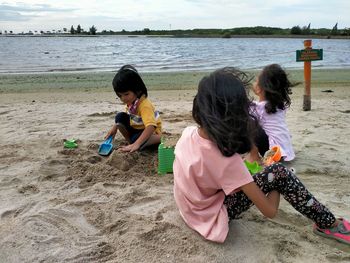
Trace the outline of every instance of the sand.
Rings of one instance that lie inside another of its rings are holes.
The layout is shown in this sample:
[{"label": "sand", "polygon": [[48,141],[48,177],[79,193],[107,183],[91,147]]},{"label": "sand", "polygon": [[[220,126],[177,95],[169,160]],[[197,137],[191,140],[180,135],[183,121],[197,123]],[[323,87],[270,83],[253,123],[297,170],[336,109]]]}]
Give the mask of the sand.
[{"label": "sand", "polygon": [[[302,216],[283,200],[277,217],[271,220],[263,217],[257,209],[253,208],[243,214],[241,218],[230,223],[230,232],[224,244],[218,244],[206,241],[198,234],[187,227],[177,211],[173,198],[173,174],[157,175],[157,151],[152,149],[130,154],[122,153],[116,150],[108,157],[99,156],[96,151],[106,132],[113,122],[115,112],[123,109],[110,88],[104,87],[98,89],[96,83],[69,90],[69,86],[78,84],[80,79],[64,81],[66,86],[61,89],[50,88],[56,82],[49,77],[49,89],[36,86],[35,76],[0,77],[3,83],[0,90],[0,262],[318,262],[350,262],[350,247],[333,240],[328,240],[312,234],[312,222]],[[312,110],[308,112],[301,111],[303,91],[301,86],[295,88],[287,120],[292,135],[297,158],[291,165],[295,168],[299,177],[315,196],[329,207],[335,215],[350,218],[350,179],[349,175],[350,151],[350,83],[348,79],[335,81],[319,81],[312,91]],[[190,83],[170,82],[171,76],[160,81],[156,75],[154,81],[163,87],[150,91],[149,97],[161,112],[166,136],[176,138],[186,126],[194,124],[190,115],[195,83],[201,74],[191,73],[193,78]],[[78,149],[64,149],[63,140],[78,139]],[[114,143],[116,147],[124,143],[119,134]],[[27,90],[20,89],[20,85],[29,85]],[[183,90],[171,90],[175,86]],[[321,92],[328,89],[334,92]]]}]

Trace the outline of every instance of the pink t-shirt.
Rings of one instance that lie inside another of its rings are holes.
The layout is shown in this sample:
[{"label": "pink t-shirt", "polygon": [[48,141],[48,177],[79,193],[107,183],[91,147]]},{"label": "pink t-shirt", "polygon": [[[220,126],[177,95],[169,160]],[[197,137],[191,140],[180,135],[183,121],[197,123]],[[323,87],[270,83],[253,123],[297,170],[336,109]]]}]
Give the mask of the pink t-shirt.
[{"label": "pink t-shirt", "polygon": [[254,102],[256,111],[256,116],[258,119],[259,123],[264,130],[267,135],[269,140],[269,144],[270,148],[276,145],[279,145],[281,149],[281,153],[285,161],[290,161],[295,158],[295,154],[293,149],[291,140],[291,136],[287,127],[286,120],[285,121],[286,110],[282,110],[278,109],[276,113],[268,114],[265,109],[265,104],[266,106],[267,101],[263,101],[259,102]]},{"label": "pink t-shirt", "polygon": [[240,155],[236,154],[230,157],[223,156],[215,144],[211,141],[203,138],[199,135],[197,127],[187,127],[183,132],[181,137],[177,143],[175,150],[175,159],[173,167],[174,179],[174,193],[175,201],[182,217],[188,226],[198,232],[206,239],[217,242],[224,242],[228,233],[228,217],[227,210],[223,203],[225,196],[239,190],[240,187],[253,181],[253,179],[246,167]]}]

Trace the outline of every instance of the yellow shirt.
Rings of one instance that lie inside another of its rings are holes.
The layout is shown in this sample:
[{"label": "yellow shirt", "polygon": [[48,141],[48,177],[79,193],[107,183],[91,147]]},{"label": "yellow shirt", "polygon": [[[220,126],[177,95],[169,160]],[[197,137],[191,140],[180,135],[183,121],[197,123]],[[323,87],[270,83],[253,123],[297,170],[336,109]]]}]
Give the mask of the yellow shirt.
[{"label": "yellow shirt", "polygon": [[138,129],[145,129],[146,127],[151,125],[155,127],[155,133],[158,134],[162,134],[161,120],[159,112],[155,110],[154,106],[153,105],[150,101],[149,99],[144,96],[140,97],[140,101],[135,114],[130,113],[130,112],[127,106],[126,108],[126,112],[130,115],[130,124],[133,128]]}]

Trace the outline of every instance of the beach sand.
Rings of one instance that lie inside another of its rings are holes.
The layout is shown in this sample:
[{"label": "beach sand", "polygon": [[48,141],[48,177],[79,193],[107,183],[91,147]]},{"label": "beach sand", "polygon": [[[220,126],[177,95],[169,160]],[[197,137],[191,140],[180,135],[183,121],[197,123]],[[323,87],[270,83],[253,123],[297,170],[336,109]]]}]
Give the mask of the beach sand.
[{"label": "beach sand", "polygon": [[[98,82],[95,77],[89,80],[79,75],[62,74],[46,76],[29,75],[17,76],[0,76],[0,192],[0,262],[266,262],[350,262],[350,247],[333,240],[328,240],[312,234],[312,222],[295,211],[286,201],[282,200],[277,218],[271,220],[266,218],[254,207],[243,214],[240,219],[231,222],[229,234],[224,244],[218,244],[207,241],[184,224],[176,208],[173,197],[173,174],[157,175],[157,151],[151,149],[131,154],[115,151],[108,157],[99,156],[97,152],[104,135],[113,123],[115,112],[124,109],[109,85],[112,74],[101,74]],[[312,111],[302,111],[303,87],[295,87],[292,97],[292,106],[288,112],[287,119],[297,157],[290,165],[294,167],[298,176],[317,198],[330,208],[335,215],[350,219],[350,179],[349,174],[350,152],[350,89],[349,70],[336,79],[332,73],[320,73],[312,89]],[[167,137],[177,138],[186,126],[195,124],[191,118],[192,101],[197,83],[203,73],[171,74],[156,74],[147,76],[150,99],[161,112],[164,130]],[[78,139],[78,149],[65,149],[63,145],[64,139]],[[116,147],[124,142],[118,134],[114,143]],[[301,73],[296,72],[295,79],[301,81]]]}]

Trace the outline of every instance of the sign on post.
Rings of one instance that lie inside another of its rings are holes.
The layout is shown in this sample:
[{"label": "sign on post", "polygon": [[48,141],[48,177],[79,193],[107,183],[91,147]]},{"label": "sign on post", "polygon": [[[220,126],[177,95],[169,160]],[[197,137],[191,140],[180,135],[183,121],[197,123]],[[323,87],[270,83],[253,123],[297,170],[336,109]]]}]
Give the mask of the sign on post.
[{"label": "sign on post", "polygon": [[305,40],[304,43],[304,48],[306,49],[300,50],[296,50],[296,61],[299,62],[304,62],[304,74],[305,86],[304,93],[303,110],[306,111],[310,111],[311,109],[311,61],[320,60],[324,59],[323,58],[323,49],[312,49],[312,40]]},{"label": "sign on post", "polygon": [[297,50],[296,53],[296,62],[309,61],[323,60],[323,49],[305,49],[303,50]]}]

